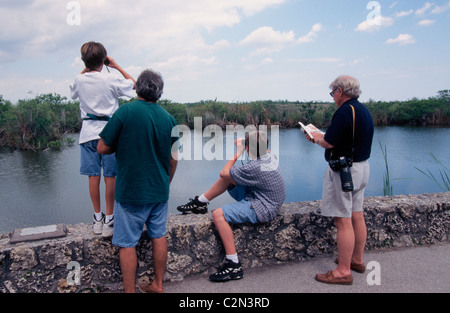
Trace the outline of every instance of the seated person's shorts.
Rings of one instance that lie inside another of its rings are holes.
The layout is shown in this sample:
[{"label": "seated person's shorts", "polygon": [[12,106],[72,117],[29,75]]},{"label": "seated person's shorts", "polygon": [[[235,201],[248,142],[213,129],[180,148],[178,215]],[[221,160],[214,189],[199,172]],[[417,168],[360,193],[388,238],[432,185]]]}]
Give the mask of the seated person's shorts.
[{"label": "seated person's shorts", "polygon": [[245,199],[247,192],[247,187],[240,185],[230,185],[228,189],[230,196],[234,198],[237,202],[225,205],[222,208],[223,213],[225,218],[228,223],[237,224],[247,223],[248,222],[253,224],[260,223],[250,201]]}]

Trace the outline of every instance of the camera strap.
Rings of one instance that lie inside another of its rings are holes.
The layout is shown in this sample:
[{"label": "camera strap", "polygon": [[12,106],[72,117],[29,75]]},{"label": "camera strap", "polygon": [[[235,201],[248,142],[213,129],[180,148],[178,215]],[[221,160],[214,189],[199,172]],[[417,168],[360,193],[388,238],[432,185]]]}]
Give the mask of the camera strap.
[{"label": "camera strap", "polygon": [[353,124],[353,130],[352,147],[352,161],[353,159],[354,148],[355,132],[355,110],[353,106],[354,105],[350,105],[351,109],[352,107]]}]

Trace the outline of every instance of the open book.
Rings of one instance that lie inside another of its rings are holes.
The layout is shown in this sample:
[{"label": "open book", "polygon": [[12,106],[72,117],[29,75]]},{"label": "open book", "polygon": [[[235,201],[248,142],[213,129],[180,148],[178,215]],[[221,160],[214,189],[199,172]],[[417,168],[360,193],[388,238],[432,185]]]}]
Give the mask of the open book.
[{"label": "open book", "polygon": [[313,138],[312,133],[317,132],[322,134],[326,134],[324,132],[320,130],[315,126],[312,124],[308,124],[306,127],[303,123],[299,122],[298,122],[300,125],[303,132],[307,134],[311,138]]}]

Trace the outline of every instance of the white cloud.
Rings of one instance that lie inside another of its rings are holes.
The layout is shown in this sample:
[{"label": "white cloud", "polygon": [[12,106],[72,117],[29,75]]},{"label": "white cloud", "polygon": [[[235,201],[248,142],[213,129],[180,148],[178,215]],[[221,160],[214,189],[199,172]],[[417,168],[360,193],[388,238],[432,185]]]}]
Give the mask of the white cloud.
[{"label": "white cloud", "polygon": [[32,57],[57,53],[63,51],[79,51],[79,47],[88,40],[93,40],[103,42],[108,50],[122,50],[127,47],[127,53],[138,53],[147,49],[153,57],[160,57],[167,56],[167,50],[177,55],[181,50],[175,51],[169,47],[176,45],[192,48],[192,39],[196,40],[205,29],[210,32],[219,27],[231,27],[239,23],[243,17],[257,13],[267,8],[281,4],[287,0],[248,0],[244,1],[236,0],[219,1],[199,0],[194,1],[176,0],[165,1],[153,0],[135,0],[131,6],[129,2],[119,0],[99,1],[79,0],[81,25],[77,26],[71,26],[67,24],[67,16],[71,11],[66,8],[67,1],[41,0],[37,1],[21,1],[21,5],[13,5],[12,1],[0,4],[0,62],[23,57]]},{"label": "white cloud", "polygon": [[396,1],[392,3],[389,7],[391,9],[395,7],[398,3],[398,1]]},{"label": "white cloud", "polygon": [[[246,1],[238,0],[229,0],[225,1],[222,2],[228,3],[228,5],[241,8],[246,15],[252,15],[269,7],[273,7],[274,6],[279,5],[285,2],[285,0],[244,0]],[[212,3],[211,2],[211,1],[206,0],[206,2]],[[217,4],[212,4],[215,5]]]},{"label": "white cloud", "polygon": [[[317,13],[317,3],[310,1],[266,0],[137,0],[130,2],[119,0],[77,0],[81,6],[81,26],[67,25],[68,1],[40,0],[0,0],[0,93],[6,99],[15,101],[27,96],[29,89],[34,93],[56,92],[67,96],[69,82],[84,66],[80,59],[80,46],[87,41],[94,40],[103,43],[112,57],[135,78],[144,68],[152,68],[162,73],[166,82],[165,97],[175,101],[189,102],[215,97],[230,100],[252,100],[257,97],[300,99],[311,99],[325,97],[329,75],[336,75],[346,68],[361,76],[370,76],[381,63],[385,68],[405,66],[413,72],[414,64],[421,64],[426,61],[442,64],[449,43],[444,40],[435,40],[438,45],[432,50],[427,49],[422,36],[438,39],[445,30],[449,9],[450,0],[390,1],[383,3],[381,25],[370,25],[363,22],[369,12],[363,6],[336,4],[350,15],[357,17],[357,23],[346,21],[331,7],[322,14],[323,23],[314,25],[309,18]],[[345,34],[348,27],[359,32],[376,32],[363,44],[370,61],[354,45],[361,45],[359,33]],[[412,47],[422,53],[423,60],[415,54],[404,64],[394,64],[405,50]],[[334,49],[344,32],[348,49]],[[428,81],[445,82],[446,75],[439,74]],[[437,20],[428,28],[417,24],[427,24],[426,20]],[[393,53],[386,60],[383,46]],[[436,84],[432,84],[427,96],[435,92]],[[423,15],[415,15],[417,9],[423,9]],[[427,9],[424,5],[426,1],[432,4]],[[319,88],[309,88],[314,84],[320,84]],[[402,50],[396,46],[407,44]],[[413,85],[418,80],[410,80]]]},{"label": "white cloud", "polygon": [[308,58],[294,59],[290,59],[287,61],[298,63],[336,63],[341,61],[341,59],[340,58],[328,57],[322,57],[320,58]]},{"label": "white cloud", "polygon": [[3,53],[1,61],[18,58],[19,56],[23,56],[27,57],[44,55],[51,52],[60,50],[58,43],[64,42],[68,36],[68,31],[63,26],[67,26],[66,19],[67,11],[65,5],[55,5],[56,3],[49,0],[41,0],[43,1],[27,2],[26,10],[23,6],[7,6],[3,3],[0,7],[0,38],[1,47],[0,49]]},{"label": "white cloud", "polygon": [[413,9],[409,9],[411,10],[398,12],[394,15],[397,17],[404,17],[410,15],[414,12]]},{"label": "white cloud", "polygon": [[425,14],[427,10],[428,11],[433,5],[433,4],[429,2],[426,2],[423,7],[419,8],[421,9],[416,10],[415,14],[419,16],[421,16]]},{"label": "white cloud", "polygon": [[425,20],[422,20],[419,22],[418,23],[419,26],[429,26],[435,23],[435,20],[423,19]]},{"label": "white cloud", "polygon": [[42,73],[42,75],[30,75],[26,77],[16,74],[12,74],[7,77],[0,78],[0,86],[10,94],[19,96],[12,98],[6,96],[3,98],[10,100],[14,103],[19,99],[24,99],[33,98],[38,95],[49,93],[57,93],[61,95],[67,94],[68,87],[72,80],[61,80],[50,77],[48,74]]},{"label": "white cloud", "polygon": [[239,45],[244,46],[256,47],[257,49],[250,54],[255,55],[269,54],[280,51],[288,44],[295,42],[295,33],[292,31],[284,32],[276,31],[271,27],[265,26],[259,28],[254,31],[241,41],[240,40]]},{"label": "white cloud", "polygon": [[293,44],[300,44],[313,42],[317,37],[322,28],[322,24],[318,23],[313,25],[311,31],[307,34],[297,39],[293,30],[284,32],[274,30],[271,26],[264,26],[255,30],[242,40],[238,45],[245,46],[252,46],[257,48],[256,50],[250,53],[250,55],[255,55],[268,54],[281,51],[283,49],[288,45]]},{"label": "white cloud", "polygon": [[393,25],[394,23],[394,19],[390,17],[386,17],[382,16],[380,17],[381,21],[379,25],[367,20],[359,24],[355,30],[355,31],[368,32],[373,32],[378,31],[383,27],[389,27]]},{"label": "white cloud", "polygon": [[79,69],[83,69],[84,65],[83,60],[82,62],[81,57],[76,57],[71,64],[70,67],[73,68]]},{"label": "white cloud", "polygon": [[211,50],[214,51],[230,48],[231,46],[230,42],[227,40],[223,39],[216,42],[211,46],[210,47]]},{"label": "white cloud", "polygon": [[263,65],[271,64],[275,62],[274,61],[272,58],[268,57],[264,59],[263,59],[261,63]]},{"label": "white cloud", "polygon": [[238,44],[245,46],[255,46],[278,45],[288,43],[295,41],[295,35],[293,31],[285,32],[276,31],[271,27],[265,26],[257,29],[250,34]]},{"label": "white cloud", "polygon": [[353,66],[362,63],[366,60],[369,59],[369,56],[365,56],[357,59],[355,59],[349,62],[343,62],[339,64],[338,63],[338,67],[344,67]]},{"label": "white cloud", "polygon": [[314,25],[313,26],[311,30],[307,35],[303,36],[298,39],[298,43],[306,43],[313,42],[316,38],[318,35],[318,34],[322,29],[322,25],[319,23],[318,23]]},{"label": "white cloud", "polygon": [[[68,25],[67,17],[71,10],[66,7],[69,1],[39,0],[1,0],[0,8],[0,65],[15,61],[32,63],[35,70],[53,63],[65,68],[69,78],[81,71],[84,66],[80,60],[80,48],[83,43],[93,40],[103,43],[111,56],[124,68],[136,78],[142,69],[152,68],[162,73],[165,80],[174,82],[183,80],[196,81],[222,68],[220,53],[232,47],[231,43],[223,37],[205,35],[205,31],[211,33],[218,28],[234,27],[247,17],[286,2],[286,0],[228,0],[224,1],[198,0],[193,1],[179,0],[134,0],[132,3],[120,0],[76,0],[80,5],[80,25]],[[13,88],[8,88],[6,84],[1,84],[1,92],[11,98],[25,87],[21,76],[15,78],[3,70],[0,76],[1,81],[14,81]],[[41,92],[48,89],[43,79],[37,79],[32,83],[27,80],[26,88]],[[55,92],[67,93],[68,83],[55,86]],[[66,74],[57,74],[62,78]]]},{"label": "white cloud", "polygon": [[395,38],[387,39],[386,44],[397,44],[401,45],[414,44],[416,41],[412,35],[408,34],[400,34]]},{"label": "white cloud", "polygon": [[217,61],[216,57],[202,57],[192,54],[187,55],[181,55],[170,58],[162,62],[157,62],[152,65],[153,68],[163,73],[166,80],[172,80],[176,81],[185,80],[196,80],[209,70],[214,66],[217,65]]},{"label": "white cloud", "polygon": [[435,7],[431,12],[431,13],[436,14],[440,14],[445,12],[450,9],[450,0],[447,4],[440,6],[435,6]]},{"label": "white cloud", "polygon": [[426,2],[423,7],[419,8],[415,13],[417,16],[421,16],[425,15],[429,10],[431,14],[440,14],[445,12],[450,9],[450,1],[440,6],[435,4],[435,3]]},{"label": "white cloud", "polygon": [[[263,59],[258,61],[257,63],[247,63],[242,67],[247,71],[253,71],[259,69],[261,69],[262,66],[264,66],[275,63],[276,62],[272,59],[273,58],[267,57]],[[246,61],[248,60],[247,58],[243,58],[242,61]]]},{"label": "white cloud", "polygon": [[363,62],[369,58],[368,56],[364,56],[364,57],[359,58],[352,61],[351,62],[350,64],[353,65],[355,65]]}]

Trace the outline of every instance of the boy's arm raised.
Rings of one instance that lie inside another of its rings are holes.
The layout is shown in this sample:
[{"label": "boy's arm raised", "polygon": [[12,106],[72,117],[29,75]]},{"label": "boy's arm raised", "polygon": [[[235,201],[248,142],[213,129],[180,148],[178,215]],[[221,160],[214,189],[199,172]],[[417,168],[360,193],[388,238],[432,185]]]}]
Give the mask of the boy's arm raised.
[{"label": "boy's arm raised", "polygon": [[135,85],[136,82],[134,78],[125,71],[122,67],[118,65],[112,57],[107,56],[107,57],[109,61],[109,67],[114,68],[120,72],[124,77],[125,79],[129,79],[133,81]]},{"label": "boy's arm raised", "polygon": [[231,183],[236,184],[236,183],[232,177],[231,178],[230,171],[231,169],[234,165],[237,160],[242,154],[245,150],[244,141],[244,139],[242,138],[234,140],[237,147],[237,151],[233,158],[234,159],[229,160],[221,171],[220,173],[220,177],[222,178],[231,180]]}]

